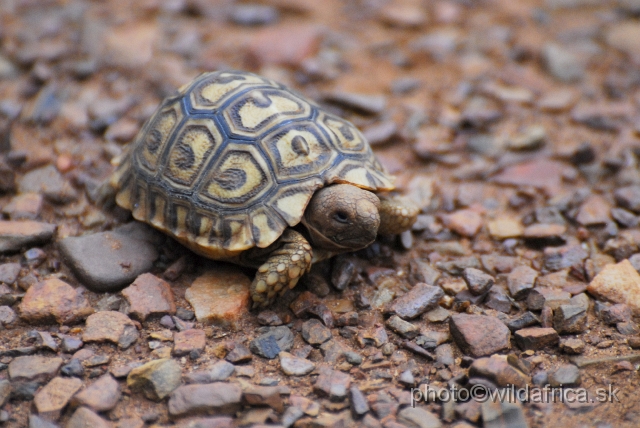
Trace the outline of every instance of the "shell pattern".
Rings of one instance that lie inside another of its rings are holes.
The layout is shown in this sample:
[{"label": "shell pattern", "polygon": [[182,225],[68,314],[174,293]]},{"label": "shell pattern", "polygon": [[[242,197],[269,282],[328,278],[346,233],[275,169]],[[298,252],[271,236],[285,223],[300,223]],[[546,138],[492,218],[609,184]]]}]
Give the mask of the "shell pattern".
[{"label": "shell pattern", "polygon": [[313,193],[322,186],[334,183],[348,183],[373,191],[394,189],[391,180],[373,154],[363,135],[350,123],[332,114],[280,84],[251,73],[234,71],[206,72],[180,89],[177,95],[165,99],[141,130],[113,176],[112,183],[118,191],[116,200],[119,205],[132,211],[134,217],[170,234],[202,253],[239,252],[255,246],[263,248],[274,242],[286,227],[298,224]]}]

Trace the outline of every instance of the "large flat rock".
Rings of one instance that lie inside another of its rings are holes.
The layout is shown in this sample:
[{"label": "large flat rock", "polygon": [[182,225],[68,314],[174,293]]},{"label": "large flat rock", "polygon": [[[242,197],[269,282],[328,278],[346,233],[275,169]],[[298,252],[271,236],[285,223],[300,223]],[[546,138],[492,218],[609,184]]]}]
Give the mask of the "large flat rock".
[{"label": "large flat rock", "polygon": [[149,227],[138,222],[110,232],[102,232],[90,235],[66,238],[59,242],[60,251],[64,259],[81,282],[89,288],[95,291],[115,291],[131,283],[140,275],[149,271],[158,257],[158,253],[153,241],[153,230],[146,236],[144,230]]}]

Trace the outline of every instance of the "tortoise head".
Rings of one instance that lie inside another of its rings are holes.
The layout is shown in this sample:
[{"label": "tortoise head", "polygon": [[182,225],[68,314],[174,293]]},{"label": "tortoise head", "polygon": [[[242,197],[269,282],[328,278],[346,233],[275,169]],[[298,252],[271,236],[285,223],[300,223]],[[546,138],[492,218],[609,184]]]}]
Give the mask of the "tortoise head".
[{"label": "tortoise head", "polygon": [[315,247],[337,252],[353,251],[366,247],[375,240],[380,223],[380,216],[379,212],[380,202],[379,198],[373,193],[348,184],[336,184],[318,190],[311,199],[305,211],[302,221],[309,231],[311,241]]}]

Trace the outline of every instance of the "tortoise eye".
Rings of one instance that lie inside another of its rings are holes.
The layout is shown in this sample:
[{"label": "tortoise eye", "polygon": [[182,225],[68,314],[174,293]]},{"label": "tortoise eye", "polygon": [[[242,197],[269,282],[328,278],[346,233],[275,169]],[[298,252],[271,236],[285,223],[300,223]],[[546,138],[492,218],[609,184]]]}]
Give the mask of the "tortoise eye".
[{"label": "tortoise eye", "polygon": [[345,212],[341,211],[338,211],[338,212],[334,214],[333,219],[341,223],[348,223],[348,216]]}]

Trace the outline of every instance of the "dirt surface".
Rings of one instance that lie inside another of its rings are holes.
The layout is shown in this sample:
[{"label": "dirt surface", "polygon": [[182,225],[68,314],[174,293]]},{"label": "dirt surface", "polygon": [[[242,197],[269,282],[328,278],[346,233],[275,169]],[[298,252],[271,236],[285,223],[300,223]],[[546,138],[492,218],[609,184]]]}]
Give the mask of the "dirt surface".
[{"label": "dirt surface", "polygon": [[[640,343],[635,316],[640,316],[640,172],[640,3],[634,0],[460,1],[381,0],[353,1],[274,0],[254,3],[195,0],[92,1],[0,0],[0,206],[7,221],[0,228],[0,423],[7,427],[94,426],[344,426],[631,427],[640,424],[637,365]],[[386,169],[397,177],[396,186],[423,211],[412,231],[397,237],[382,237],[368,249],[319,265],[302,283],[268,311],[250,311],[245,290],[254,272],[203,260],[171,241],[146,229],[116,229],[133,220],[127,211],[97,204],[99,185],[114,170],[112,165],[164,97],[206,70],[245,69],[284,83],[361,128]],[[578,403],[527,401],[497,408],[474,401],[430,400],[411,413],[411,387],[471,389],[474,385],[539,387],[548,381],[589,390],[618,390],[616,399]],[[170,390],[134,382],[137,365],[164,358],[174,362],[152,367]],[[218,313],[200,313],[191,304],[212,289]],[[277,324],[270,340],[271,360],[256,350],[253,340]],[[189,397],[213,397],[216,389],[227,399],[189,408]],[[69,238],[92,235],[95,240],[73,245]],[[412,302],[425,303],[416,313],[404,314]],[[85,398],[98,378],[98,399]],[[283,365],[301,371],[297,376],[283,372]]]}]

